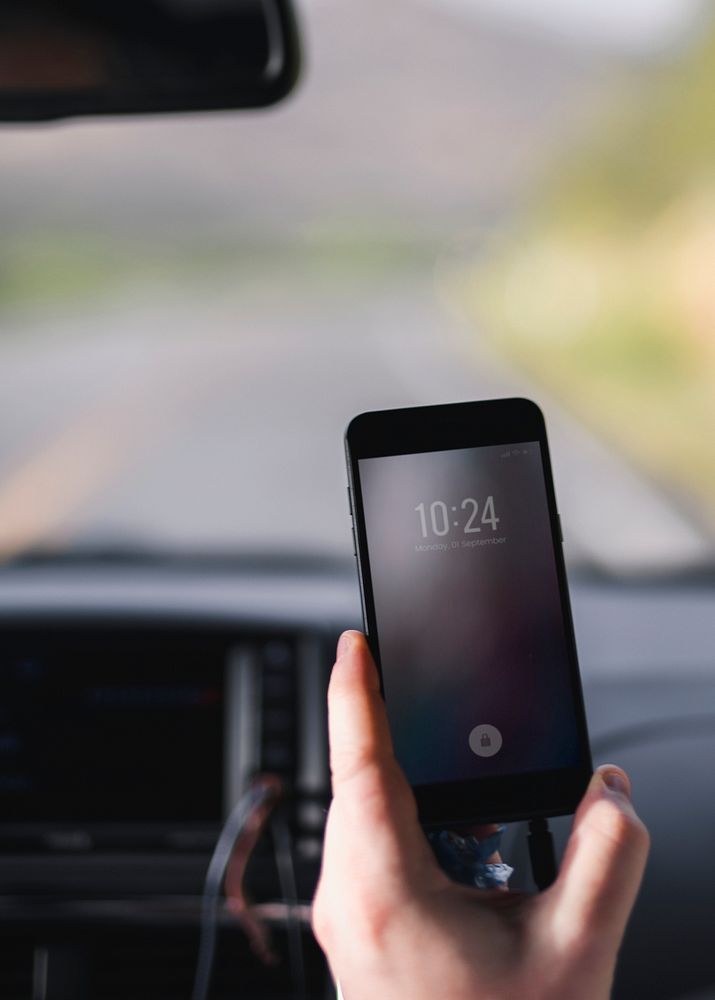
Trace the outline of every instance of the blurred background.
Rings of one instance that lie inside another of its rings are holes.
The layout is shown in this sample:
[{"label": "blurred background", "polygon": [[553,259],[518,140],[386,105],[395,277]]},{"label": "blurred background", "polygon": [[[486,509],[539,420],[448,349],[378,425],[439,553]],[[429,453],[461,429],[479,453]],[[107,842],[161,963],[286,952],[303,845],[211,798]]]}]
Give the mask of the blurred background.
[{"label": "blurred background", "polygon": [[[715,615],[715,7],[700,0],[305,0],[300,5],[306,65],[298,89],[269,110],[0,126],[0,685],[0,931],[7,944],[0,961],[2,996],[144,998],[188,996],[195,967],[199,895],[222,812],[255,773],[278,775],[287,790],[273,835],[257,846],[248,894],[272,909],[283,964],[266,969],[224,909],[213,996],[302,996],[332,996],[323,960],[290,901],[310,900],[317,875],[328,788],[324,696],[338,631],[360,621],[341,436],[349,418],[363,409],[512,395],[535,398],[547,416],[594,757],[627,766],[653,845],[647,877],[622,951],[614,997],[695,1000],[713,996],[713,755]],[[517,887],[531,884],[524,825],[511,824],[503,844]],[[113,718],[85,710],[88,679],[125,709]],[[204,692],[208,715],[171,714],[192,686]],[[214,813],[196,834],[194,810],[214,786]],[[172,819],[160,836],[147,820],[147,803]],[[30,810],[14,807],[16,789],[31,789]],[[20,833],[6,816],[27,817],[39,822]],[[89,745],[78,772],[67,754]],[[570,821],[553,824],[561,848]],[[682,878],[694,858],[698,878]]]},{"label": "blurred background", "polygon": [[2,128],[0,155],[0,554],[5,562],[37,555],[238,554],[248,552],[350,554],[341,436],[351,415],[369,408],[523,393],[542,403],[549,425],[570,565],[622,577],[710,570],[715,532],[715,114],[715,29],[709,4],[695,0],[582,3],[516,0],[305,0],[300,9],[307,52],[303,83],[289,101],[270,111]]}]

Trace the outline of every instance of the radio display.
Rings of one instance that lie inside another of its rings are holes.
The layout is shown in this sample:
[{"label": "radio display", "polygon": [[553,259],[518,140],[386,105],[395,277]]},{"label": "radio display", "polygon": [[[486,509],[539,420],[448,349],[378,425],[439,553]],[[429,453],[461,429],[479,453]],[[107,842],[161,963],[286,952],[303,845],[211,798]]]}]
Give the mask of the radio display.
[{"label": "radio display", "polygon": [[59,631],[52,634],[4,633],[0,648],[0,822],[27,823],[49,822],[102,824],[184,822],[217,823],[222,820],[224,801],[225,644],[193,640],[177,635],[98,633],[80,638]]}]

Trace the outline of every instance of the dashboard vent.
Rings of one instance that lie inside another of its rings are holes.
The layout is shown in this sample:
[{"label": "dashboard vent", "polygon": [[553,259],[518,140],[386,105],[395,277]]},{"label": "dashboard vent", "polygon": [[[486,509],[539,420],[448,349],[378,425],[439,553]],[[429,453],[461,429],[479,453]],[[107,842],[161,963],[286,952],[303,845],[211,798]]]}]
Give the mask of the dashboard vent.
[{"label": "dashboard vent", "polygon": [[[0,954],[0,997],[4,1000],[140,1000],[181,1000],[190,996],[196,967],[199,930],[193,915],[176,912],[170,920],[163,919],[149,910],[130,927],[121,919],[115,922],[76,920],[76,909],[67,907],[67,919],[54,925],[18,926],[4,930]],[[254,953],[241,927],[226,921],[219,929],[211,991],[211,1000],[290,1000],[300,994],[306,1000],[323,1000],[329,981],[323,955],[306,924],[301,931],[302,961],[298,967],[293,960],[295,939],[289,936],[286,926],[269,919],[272,947],[278,962],[266,966]]]},{"label": "dashboard vent", "polygon": [[[114,928],[110,931],[84,933],[81,947],[60,943],[31,947],[4,948],[0,957],[0,987],[3,1000],[47,1000],[51,997],[65,1000],[183,1000],[191,995],[196,965],[197,931],[148,929],[129,931]],[[237,928],[220,931],[211,989],[211,1000],[290,1000],[297,994],[287,958],[283,957],[269,968],[258,960]],[[325,996],[326,970],[320,951],[312,938],[306,934],[304,940],[306,1000],[317,1000]],[[274,942],[277,955],[285,957],[287,948],[284,933],[275,933]]]}]

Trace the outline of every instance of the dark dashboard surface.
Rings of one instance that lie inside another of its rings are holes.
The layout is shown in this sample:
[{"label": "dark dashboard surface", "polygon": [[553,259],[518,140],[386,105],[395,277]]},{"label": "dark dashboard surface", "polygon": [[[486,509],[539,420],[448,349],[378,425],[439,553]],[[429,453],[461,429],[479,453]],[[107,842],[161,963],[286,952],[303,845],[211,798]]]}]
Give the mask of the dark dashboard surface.
[{"label": "dark dashboard surface", "polygon": [[[354,566],[340,562],[250,560],[243,563],[20,565],[0,571],[0,661],[15,664],[22,683],[3,698],[29,706],[27,687],[62,673],[70,685],[44,686],[44,707],[35,717],[27,710],[20,735],[36,756],[24,779],[39,783],[24,793],[0,774],[3,819],[0,825],[0,990],[6,998],[31,996],[43,962],[75,997],[188,997],[196,952],[198,903],[208,857],[227,806],[257,771],[278,774],[286,790],[278,818],[289,838],[299,904],[309,903],[319,865],[322,828],[329,794],[324,696],[338,632],[361,621]],[[715,988],[715,955],[710,944],[715,910],[715,867],[710,860],[715,828],[712,764],[715,754],[715,622],[712,586],[701,584],[624,585],[578,578],[572,580],[573,604],[595,760],[621,762],[633,775],[637,805],[651,829],[653,848],[646,883],[620,960],[617,997],[685,998]],[[289,952],[275,844],[265,835],[246,874],[252,897],[263,906],[282,961],[266,968],[251,951],[234,917],[224,912],[214,996],[300,996]],[[72,748],[52,752],[52,707],[56,703],[76,713],[75,786],[66,779],[72,768]],[[306,996],[327,996],[328,972],[303,922]],[[530,888],[523,830],[516,825],[507,832],[504,854],[516,869],[514,885]],[[176,715],[158,743],[166,752],[148,761],[153,714],[168,701]],[[0,732],[0,762],[13,753],[11,726]],[[83,771],[80,748],[90,739],[98,750]],[[564,840],[569,822],[557,822],[558,838]],[[123,728],[130,752],[116,746]],[[91,784],[106,774],[105,788]]]}]

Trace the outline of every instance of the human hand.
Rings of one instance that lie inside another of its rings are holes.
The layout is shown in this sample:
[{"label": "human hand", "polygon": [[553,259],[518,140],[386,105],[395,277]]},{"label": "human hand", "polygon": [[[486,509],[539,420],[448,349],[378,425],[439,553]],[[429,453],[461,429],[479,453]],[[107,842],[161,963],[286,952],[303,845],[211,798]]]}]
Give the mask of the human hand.
[{"label": "human hand", "polygon": [[499,1000],[510,997],[522,1000],[600,1000],[609,996],[617,953],[643,874],[649,846],[648,833],[631,806],[629,780],[620,768],[608,764],[597,770],[578,809],[558,880],[546,891],[536,896],[463,887],[449,880],[437,864],[418,821],[414,794],[394,757],[377,672],[362,634],[350,631],[341,637],[328,697],[333,798],[327,822],[322,870],[313,908],[313,928],[347,1000]]}]

